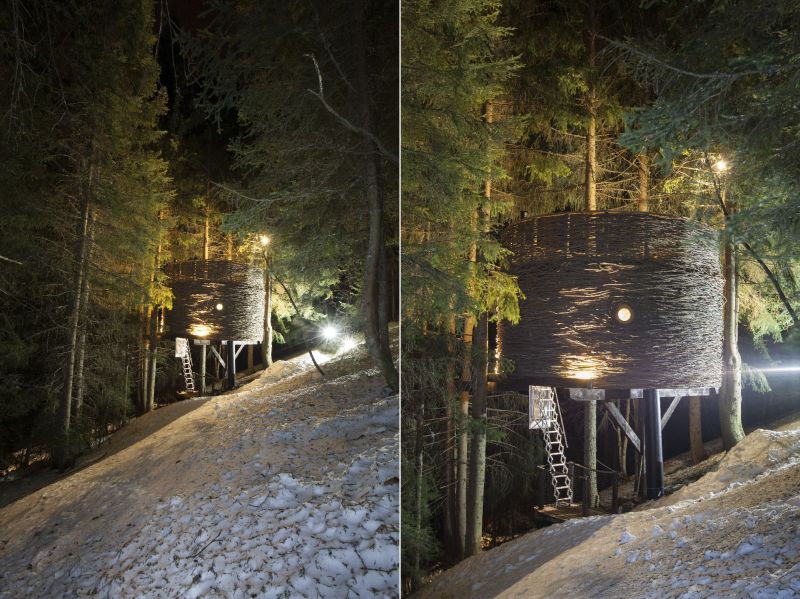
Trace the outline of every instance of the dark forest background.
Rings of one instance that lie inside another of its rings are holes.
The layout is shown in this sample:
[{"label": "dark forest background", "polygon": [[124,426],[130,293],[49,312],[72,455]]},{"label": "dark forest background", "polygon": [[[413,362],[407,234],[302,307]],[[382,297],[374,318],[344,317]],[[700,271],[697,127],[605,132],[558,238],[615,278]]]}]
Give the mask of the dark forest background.
[{"label": "dark forest background", "polygon": [[[315,322],[331,314],[361,335],[390,386],[399,385],[387,334],[389,320],[397,318],[398,21],[396,3],[368,0],[353,2],[296,2],[161,0],[11,0],[0,7],[0,232],[0,474],[48,461],[63,469],[131,418],[174,398],[179,384],[173,346],[160,338],[173,295],[161,266],[168,262],[193,259],[233,260],[268,267],[275,281],[271,321],[276,343],[294,347],[317,335]],[[292,308],[286,288],[298,306]]]},{"label": "dark forest background", "polygon": [[[537,501],[537,468],[545,458],[540,434],[527,430],[527,398],[503,392],[503,374],[515,366],[494,353],[496,322],[512,326],[520,320],[517,282],[505,271],[507,252],[499,240],[504,223],[555,212],[594,210],[646,211],[695,219],[717,230],[727,286],[725,322],[725,376],[718,400],[706,401],[692,420],[707,440],[720,436],[728,449],[743,437],[742,422],[750,426],[793,410],[797,399],[798,373],[766,374],[756,367],[797,364],[798,346],[800,203],[797,196],[798,74],[800,10],[794,3],[711,0],[694,2],[636,1],[403,0],[402,7],[402,148],[403,428],[402,531],[404,592],[415,589],[429,572],[445,568],[499,540],[510,538],[534,526],[530,512]],[[641,472],[631,450],[603,413],[586,404],[563,402],[571,461],[633,477]],[[664,432],[666,457],[689,450],[689,405],[681,405]],[[598,430],[594,459],[583,440],[588,429]],[[635,411],[634,402],[622,401],[621,411]]]}]

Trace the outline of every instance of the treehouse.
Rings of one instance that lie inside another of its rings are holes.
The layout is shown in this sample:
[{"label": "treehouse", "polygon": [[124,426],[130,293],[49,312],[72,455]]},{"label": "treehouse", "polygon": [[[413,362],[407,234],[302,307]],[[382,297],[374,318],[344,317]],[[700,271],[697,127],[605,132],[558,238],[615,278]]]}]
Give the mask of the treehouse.
[{"label": "treehouse", "polygon": [[176,356],[182,359],[183,370],[187,390],[194,391],[190,343],[201,347],[201,390],[204,391],[205,380],[206,348],[210,347],[212,357],[225,369],[228,387],[232,388],[235,383],[235,360],[243,347],[261,342],[264,328],[264,278],[262,270],[252,266],[230,261],[194,260],[169,264],[165,268],[173,294],[173,308],[166,315],[165,337],[176,339]]},{"label": "treehouse", "polygon": [[[722,280],[717,239],[712,230],[686,219],[634,212],[587,212],[554,214],[520,221],[505,227],[502,243],[513,252],[510,269],[525,297],[520,304],[521,319],[519,325],[502,325],[498,332],[498,355],[513,360],[516,366],[504,385],[513,388],[551,387],[563,389],[572,399],[604,401],[607,397],[644,399],[650,416],[648,452],[649,473],[658,474],[658,466],[651,460],[661,460],[661,429],[683,396],[711,395],[722,379]],[[603,403],[629,438],[633,432],[612,402]],[[662,418],[659,399],[672,397],[672,402]],[[542,393],[528,391],[532,405]],[[633,445],[642,449],[638,437]],[[663,494],[663,472],[660,485]]]}]

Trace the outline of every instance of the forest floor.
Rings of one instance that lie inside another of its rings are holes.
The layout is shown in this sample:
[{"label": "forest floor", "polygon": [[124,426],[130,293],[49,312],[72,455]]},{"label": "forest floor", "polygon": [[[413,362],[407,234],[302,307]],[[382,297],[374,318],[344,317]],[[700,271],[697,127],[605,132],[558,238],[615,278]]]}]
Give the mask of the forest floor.
[{"label": "forest floor", "polygon": [[277,363],[252,382],[229,394],[177,403],[132,421],[67,477],[34,491],[42,477],[27,483],[15,480],[17,499],[0,509],[0,598],[43,597],[341,597],[394,597],[398,588],[399,497],[398,396],[385,387],[377,369],[371,368],[364,346],[326,361],[324,378],[317,373],[307,356]]},{"label": "forest floor", "polygon": [[648,502],[625,514],[576,519],[528,533],[497,548],[485,552],[441,573],[415,594],[414,598],[487,598],[492,597],[555,598],[560,597],[647,598],[678,597],[685,599],[713,597],[800,598],[800,420],[797,415],[772,425],[775,430],[758,429],[751,432],[732,452],[713,454],[703,464],[681,468],[673,463],[670,474],[674,481],[684,479],[691,482],[661,500]]}]

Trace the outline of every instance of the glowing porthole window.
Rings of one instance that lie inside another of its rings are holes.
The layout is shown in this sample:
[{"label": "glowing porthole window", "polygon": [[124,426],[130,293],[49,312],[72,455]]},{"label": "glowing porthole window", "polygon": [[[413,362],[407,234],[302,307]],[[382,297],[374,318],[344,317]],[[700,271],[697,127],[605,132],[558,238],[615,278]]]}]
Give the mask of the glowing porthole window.
[{"label": "glowing porthole window", "polygon": [[624,304],[618,304],[614,309],[614,318],[620,323],[624,324],[628,324],[633,321],[634,315],[633,310],[630,305]]}]

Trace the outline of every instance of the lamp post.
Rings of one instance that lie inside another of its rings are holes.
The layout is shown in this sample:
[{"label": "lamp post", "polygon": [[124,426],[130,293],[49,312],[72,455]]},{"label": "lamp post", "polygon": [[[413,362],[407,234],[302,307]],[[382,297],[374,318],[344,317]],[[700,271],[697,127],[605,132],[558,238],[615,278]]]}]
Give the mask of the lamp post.
[{"label": "lamp post", "polygon": [[271,288],[270,265],[270,257],[268,252],[268,248],[271,240],[266,234],[259,237],[259,242],[262,248],[262,254],[264,261],[264,291],[265,295],[264,310],[264,332],[262,345],[263,361],[264,368],[271,366],[273,362],[272,357],[272,340],[273,334],[271,322]]}]

